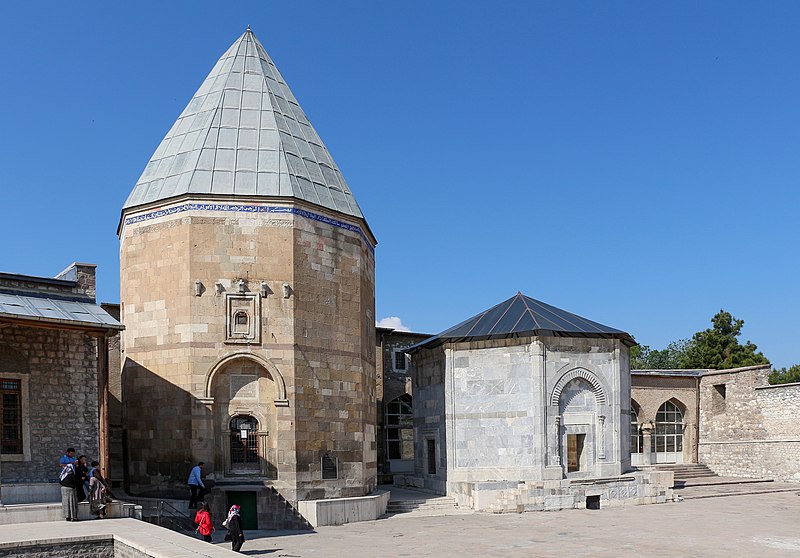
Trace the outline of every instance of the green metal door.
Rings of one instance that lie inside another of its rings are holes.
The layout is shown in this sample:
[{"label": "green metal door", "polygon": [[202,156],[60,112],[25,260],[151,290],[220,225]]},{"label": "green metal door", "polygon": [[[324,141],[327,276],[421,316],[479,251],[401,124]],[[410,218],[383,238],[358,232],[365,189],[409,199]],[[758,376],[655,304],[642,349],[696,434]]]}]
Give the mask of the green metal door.
[{"label": "green metal door", "polygon": [[241,506],[240,513],[242,528],[244,530],[258,530],[257,511],[257,503],[256,492],[250,491],[227,491],[227,510],[234,504]]}]

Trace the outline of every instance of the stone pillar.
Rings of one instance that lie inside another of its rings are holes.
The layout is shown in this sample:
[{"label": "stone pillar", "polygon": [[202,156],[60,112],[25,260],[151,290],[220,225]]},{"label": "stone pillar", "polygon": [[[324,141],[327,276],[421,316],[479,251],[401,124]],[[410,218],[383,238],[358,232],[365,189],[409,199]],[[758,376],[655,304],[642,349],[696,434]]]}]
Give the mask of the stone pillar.
[{"label": "stone pillar", "polygon": [[561,466],[560,452],[561,448],[560,439],[560,427],[561,417],[557,415],[554,418],[554,427],[553,450],[552,454],[551,465],[557,466]]},{"label": "stone pillar", "polygon": [[652,465],[652,437],[654,429],[652,422],[643,424],[641,428],[643,436],[643,465]]},{"label": "stone pillar", "polygon": [[599,415],[598,418],[598,458],[600,460],[604,460],[606,456],[605,451],[605,415]]}]

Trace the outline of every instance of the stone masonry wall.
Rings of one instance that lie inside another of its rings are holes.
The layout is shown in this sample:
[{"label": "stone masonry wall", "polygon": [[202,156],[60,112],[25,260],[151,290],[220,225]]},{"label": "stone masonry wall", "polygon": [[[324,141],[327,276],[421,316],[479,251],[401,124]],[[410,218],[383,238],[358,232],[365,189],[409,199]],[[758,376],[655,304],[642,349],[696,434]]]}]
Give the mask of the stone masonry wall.
[{"label": "stone masonry wall", "polygon": [[761,478],[800,482],[800,384],[769,386],[767,382],[770,366],[759,366],[708,374],[702,377],[700,387],[700,431],[699,460],[717,473],[726,476]]},{"label": "stone masonry wall", "polygon": [[[296,219],[294,232],[295,316],[294,327],[296,350],[294,377],[297,384],[295,416],[298,500],[367,495],[377,486],[375,384],[374,254],[360,234],[307,219]],[[338,479],[322,479],[321,461],[324,455],[334,459],[338,467]]]},{"label": "stone masonry wall", "polygon": [[13,325],[0,329],[0,376],[11,373],[10,377],[24,377],[28,380],[27,397],[24,388],[22,395],[23,437],[29,436],[30,460],[22,461],[22,456],[2,455],[2,483],[48,482],[57,478],[58,471],[57,462],[68,446],[96,460],[99,451],[98,434],[97,347],[95,338],[83,332],[77,331],[37,328]]},{"label": "stone masonry wall", "polygon": [[[122,392],[127,439],[129,488],[133,493],[183,491],[190,466],[200,459],[218,483],[236,481],[227,460],[229,414],[259,416],[259,431],[278,477],[267,480],[290,502],[311,497],[355,496],[369,491],[376,481],[375,382],[374,255],[367,239],[358,231],[290,212],[223,212],[199,210],[161,216],[124,226],[122,233],[121,260],[121,296],[124,322]],[[240,362],[261,362],[277,391],[285,390],[279,403],[272,397],[258,397],[247,405],[233,405],[232,371]],[[260,303],[260,337],[237,342],[226,339],[226,296],[243,291]],[[338,463],[337,479],[321,479],[321,458],[327,451]]]}]

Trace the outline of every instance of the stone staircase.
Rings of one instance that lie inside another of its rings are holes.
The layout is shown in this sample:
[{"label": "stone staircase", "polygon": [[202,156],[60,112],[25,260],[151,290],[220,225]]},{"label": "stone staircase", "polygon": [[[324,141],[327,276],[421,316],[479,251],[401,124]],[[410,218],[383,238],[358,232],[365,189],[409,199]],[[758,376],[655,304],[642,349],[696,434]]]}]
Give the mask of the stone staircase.
[{"label": "stone staircase", "polygon": [[430,498],[408,499],[389,500],[387,507],[386,514],[391,515],[407,513],[414,513],[417,515],[444,515],[449,512],[458,513],[461,511],[458,507],[454,498],[450,497],[439,496]]},{"label": "stone staircase", "polygon": [[673,471],[675,487],[679,487],[685,485],[687,481],[699,479],[711,479],[719,476],[711,470],[704,464],[695,463],[685,464],[663,465],[657,466],[660,469]]}]

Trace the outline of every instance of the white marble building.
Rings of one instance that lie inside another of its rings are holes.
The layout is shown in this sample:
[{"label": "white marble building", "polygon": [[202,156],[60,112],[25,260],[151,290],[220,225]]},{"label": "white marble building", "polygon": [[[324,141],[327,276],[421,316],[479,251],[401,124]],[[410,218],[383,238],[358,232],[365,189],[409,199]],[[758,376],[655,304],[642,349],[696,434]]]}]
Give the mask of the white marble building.
[{"label": "white marble building", "polygon": [[626,501],[645,503],[670,496],[671,479],[657,491],[646,473],[630,474],[630,387],[629,348],[636,343],[630,335],[519,294],[409,349],[414,365],[415,473],[398,480],[455,497],[459,504],[477,509],[517,511],[592,506],[604,500],[608,506]]}]

